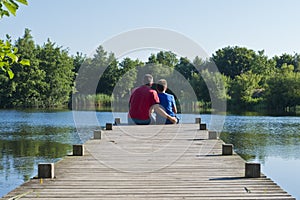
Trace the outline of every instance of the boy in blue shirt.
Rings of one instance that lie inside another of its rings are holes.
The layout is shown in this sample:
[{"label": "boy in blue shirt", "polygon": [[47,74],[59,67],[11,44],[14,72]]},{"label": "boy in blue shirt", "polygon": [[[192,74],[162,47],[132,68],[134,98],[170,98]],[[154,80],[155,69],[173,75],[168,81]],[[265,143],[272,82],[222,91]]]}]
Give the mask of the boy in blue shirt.
[{"label": "boy in blue shirt", "polygon": [[[174,96],[170,94],[166,93],[167,87],[167,81],[164,79],[160,79],[157,84],[158,97],[159,97],[160,102],[160,106],[164,109],[166,113],[173,117],[175,117],[177,118],[177,122],[178,124],[179,120],[176,116],[177,110]],[[159,124],[173,124],[172,122],[167,119],[167,120],[159,115],[156,115],[156,123]]]}]

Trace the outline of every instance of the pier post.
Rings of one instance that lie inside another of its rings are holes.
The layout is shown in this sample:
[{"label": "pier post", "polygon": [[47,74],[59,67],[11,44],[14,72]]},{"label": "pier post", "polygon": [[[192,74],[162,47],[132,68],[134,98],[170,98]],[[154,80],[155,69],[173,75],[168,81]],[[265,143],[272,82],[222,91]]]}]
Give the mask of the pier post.
[{"label": "pier post", "polygon": [[250,178],[259,178],[261,175],[261,168],[260,163],[245,163],[245,177]]},{"label": "pier post", "polygon": [[112,125],[113,127],[112,123],[106,123],[106,130],[112,130]]},{"label": "pier post", "polygon": [[233,153],[233,144],[223,144],[222,147],[222,155],[232,155]]},{"label": "pier post", "polygon": [[200,123],[200,130],[207,130],[206,124],[204,123]]},{"label": "pier post", "polygon": [[195,118],[195,123],[197,124],[201,124],[201,118]]},{"label": "pier post", "polygon": [[39,164],[38,165],[38,178],[49,178],[53,179],[54,177],[54,163],[41,163]]},{"label": "pier post", "polygon": [[218,137],[218,133],[215,131],[208,131],[208,139],[217,139]]},{"label": "pier post", "polygon": [[121,124],[121,119],[119,118],[115,118],[115,125],[117,125]]},{"label": "pier post", "polygon": [[94,130],[94,139],[101,139],[102,131],[103,130]]},{"label": "pier post", "polygon": [[73,156],[83,156],[84,154],[84,145],[80,144],[76,145],[73,145]]}]

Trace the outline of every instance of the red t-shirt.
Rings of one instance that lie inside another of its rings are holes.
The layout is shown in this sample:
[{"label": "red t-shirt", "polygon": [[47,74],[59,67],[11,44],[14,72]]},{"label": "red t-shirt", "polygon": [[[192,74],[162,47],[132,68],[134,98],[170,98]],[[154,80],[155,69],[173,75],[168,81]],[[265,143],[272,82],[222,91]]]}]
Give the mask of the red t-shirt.
[{"label": "red t-shirt", "polygon": [[147,120],[151,117],[149,117],[150,113],[150,109],[154,104],[158,104],[160,103],[159,98],[157,92],[149,87],[149,86],[144,85],[134,90],[130,98],[129,102],[130,106],[129,111],[129,117],[132,118],[142,120]]}]

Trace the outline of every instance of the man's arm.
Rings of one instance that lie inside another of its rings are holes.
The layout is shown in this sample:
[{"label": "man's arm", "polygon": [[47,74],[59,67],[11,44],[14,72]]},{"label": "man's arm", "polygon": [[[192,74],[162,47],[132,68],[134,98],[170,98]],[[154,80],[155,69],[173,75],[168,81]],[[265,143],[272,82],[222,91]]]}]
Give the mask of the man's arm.
[{"label": "man's arm", "polygon": [[163,117],[170,120],[173,124],[177,123],[177,118],[175,117],[173,117],[167,114],[159,105],[160,104],[155,104],[154,103],[153,108],[155,111],[157,113]]}]

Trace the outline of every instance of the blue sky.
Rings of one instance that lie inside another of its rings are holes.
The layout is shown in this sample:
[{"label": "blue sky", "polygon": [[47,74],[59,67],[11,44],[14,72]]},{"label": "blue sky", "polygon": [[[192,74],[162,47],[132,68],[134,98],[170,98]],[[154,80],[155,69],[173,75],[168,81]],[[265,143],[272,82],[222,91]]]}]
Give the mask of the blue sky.
[{"label": "blue sky", "polygon": [[110,38],[121,33],[135,29],[146,27],[153,27],[172,30],[184,35],[197,43],[210,55],[218,49],[228,46],[243,46],[257,51],[264,49],[266,54],[270,57],[284,53],[300,53],[300,29],[299,25],[300,15],[300,1],[296,0],[184,0],[153,0],[149,1],[137,0],[48,0],[29,0],[29,5],[20,7],[16,17],[3,18],[0,22],[0,38],[4,39],[6,34],[11,35],[13,40],[23,35],[25,28],[30,29],[36,43],[41,45],[49,39],[59,45],[69,49],[70,54],[74,54],[78,51],[88,55],[99,45]]}]

